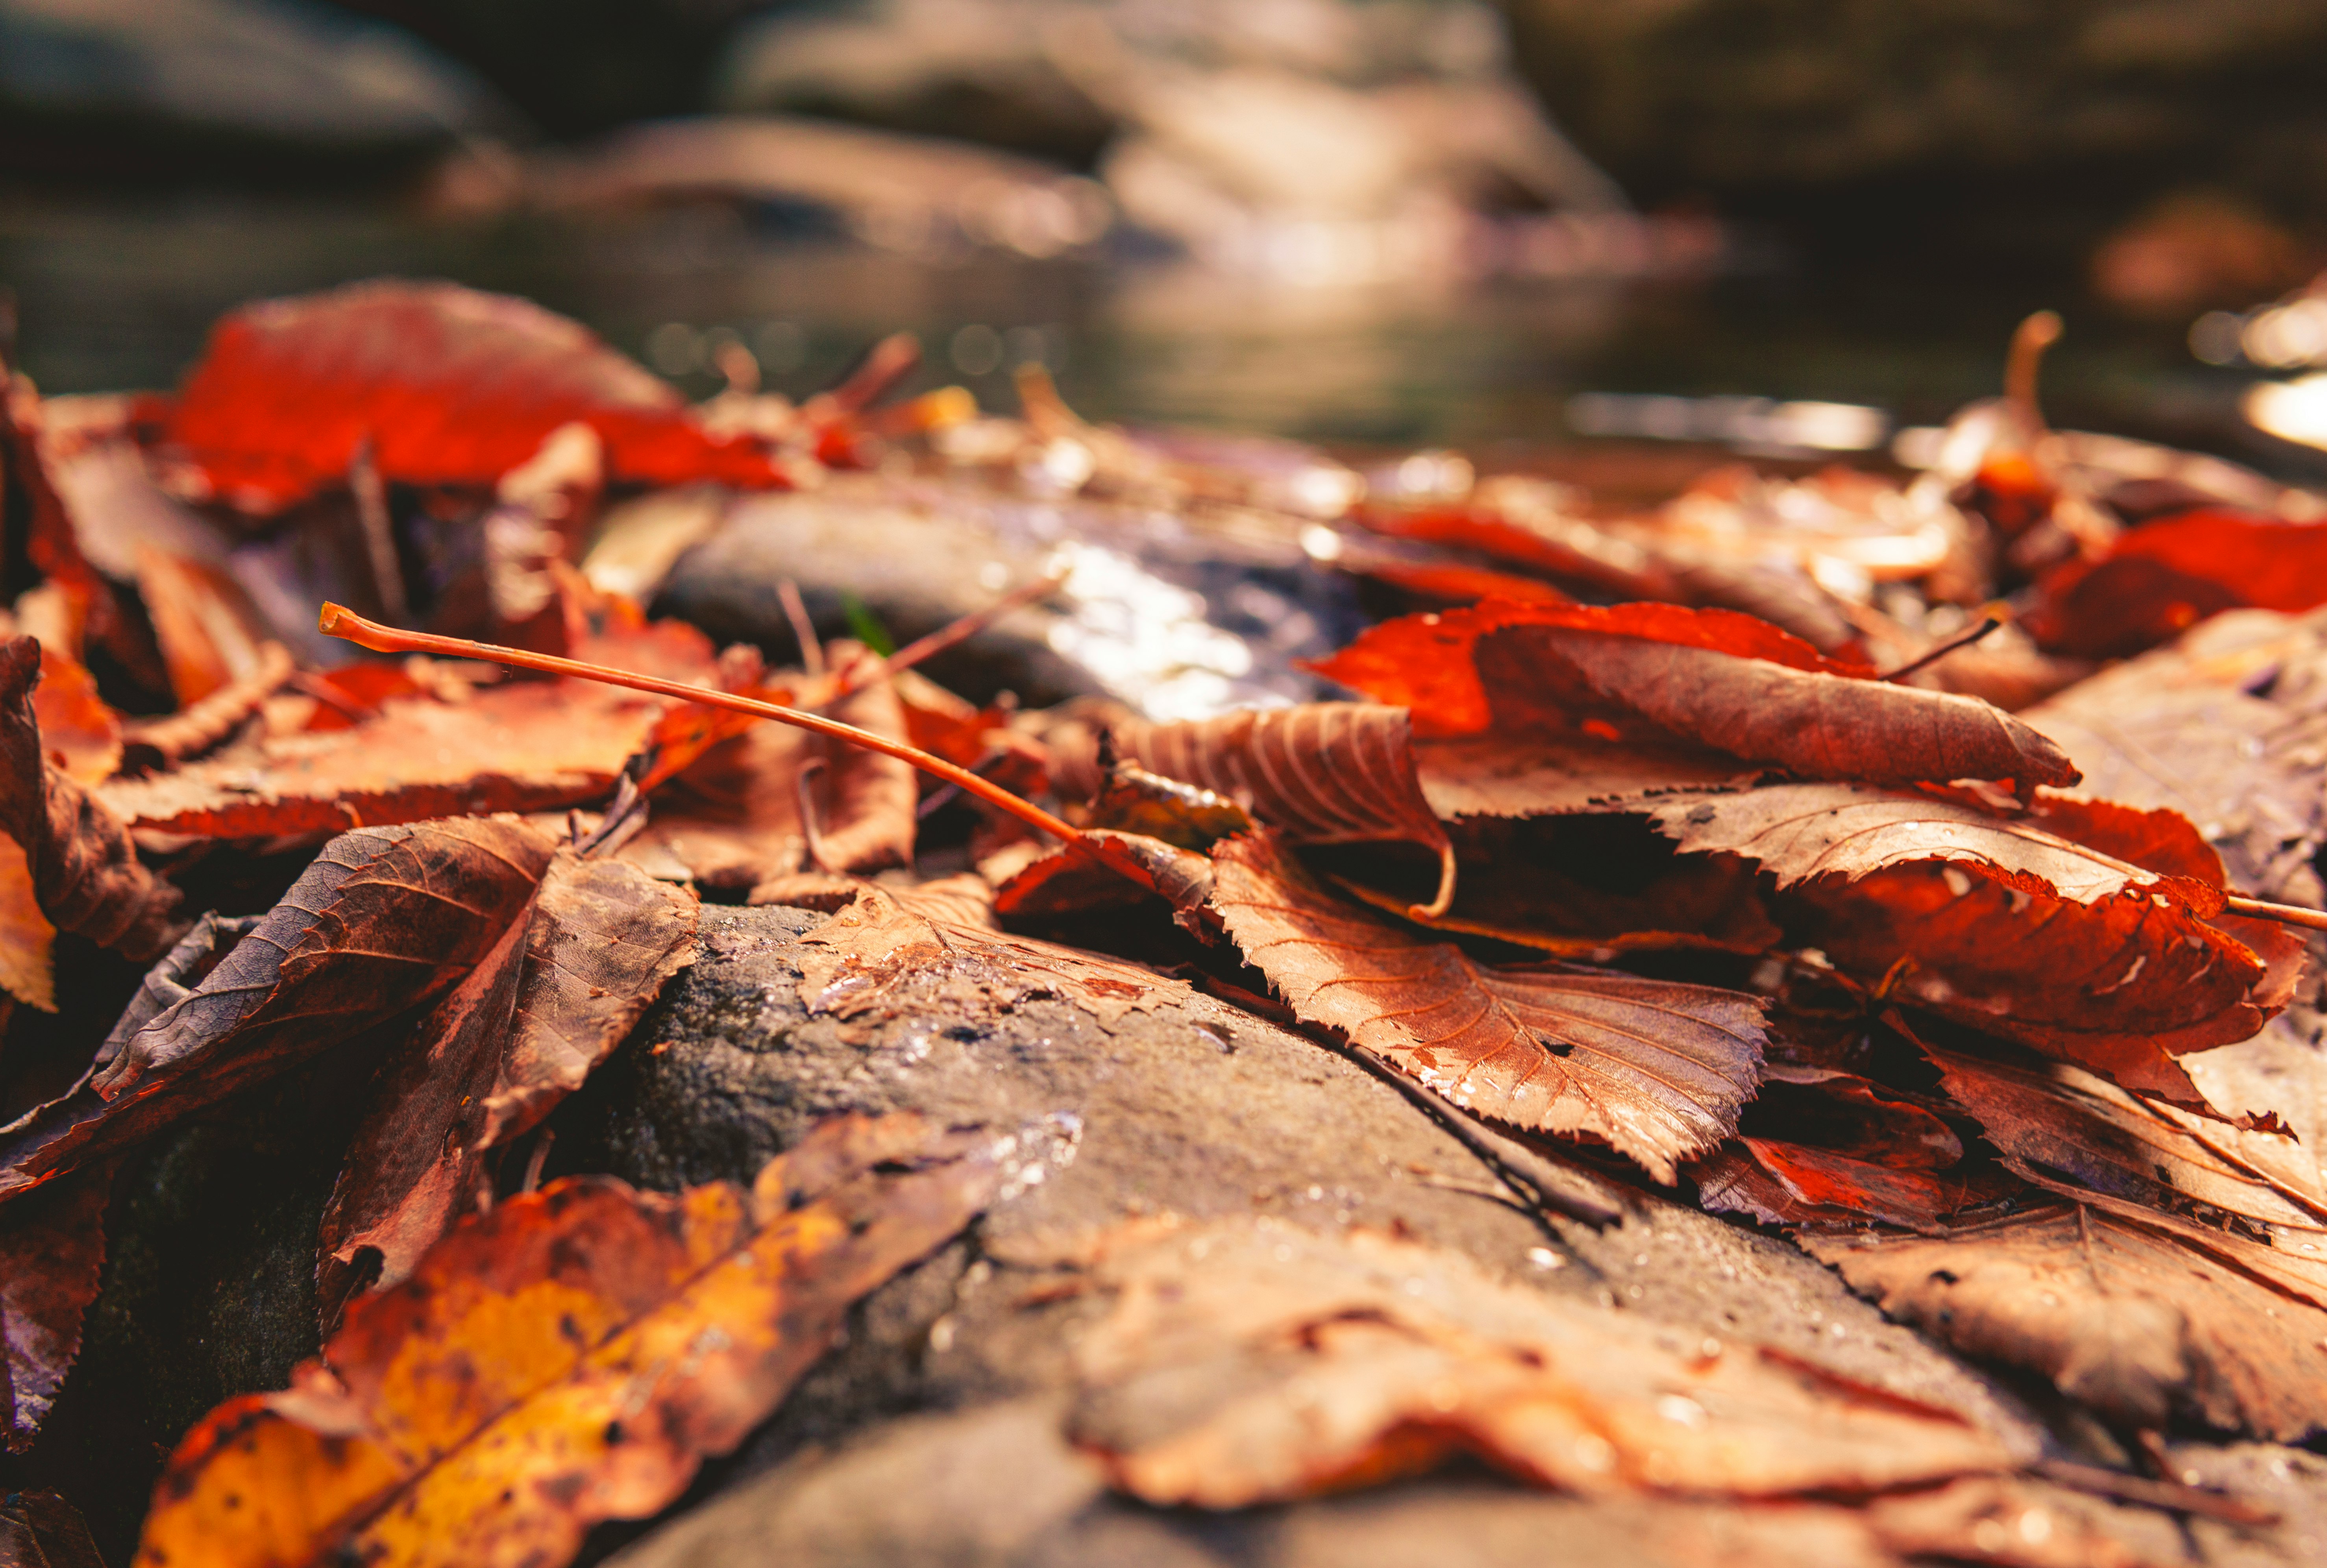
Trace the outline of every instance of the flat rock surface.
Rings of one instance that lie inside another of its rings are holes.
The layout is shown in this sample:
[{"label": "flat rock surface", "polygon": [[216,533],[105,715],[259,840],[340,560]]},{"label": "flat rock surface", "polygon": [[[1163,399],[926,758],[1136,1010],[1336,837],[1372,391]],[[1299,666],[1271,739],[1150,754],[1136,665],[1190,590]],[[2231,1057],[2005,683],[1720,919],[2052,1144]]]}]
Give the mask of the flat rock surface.
[{"label": "flat rock surface", "polygon": [[[609,1171],[648,1188],[748,1176],[818,1117],[845,1110],[911,1110],[1019,1134],[1022,1165],[1008,1195],[967,1236],[864,1301],[849,1334],[736,1455],[708,1469],[691,1498],[728,1495],[630,1545],[624,1563],[667,1565],[757,1559],[780,1540],[811,1562],[1391,1562],[1360,1541],[1472,1535],[1479,1562],[1495,1558],[1494,1541],[1595,1510],[1475,1476],[1218,1518],[1160,1513],[1114,1498],[1056,1433],[1073,1342],[1097,1305],[1076,1298],[1029,1300],[1082,1238],[1135,1217],[1170,1212],[1198,1219],[1258,1213],[1313,1229],[1364,1226],[1464,1252],[1499,1275],[1660,1320],[1693,1335],[1756,1340],[1913,1401],[1955,1411],[2033,1457],[2042,1434],[2006,1392],[1849,1294],[1837,1277],[1790,1246],[1594,1174],[1579,1172],[1625,1210],[1608,1227],[1537,1219],[1502,1199],[1493,1171],[1399,1092],[1323,1046],[1201,997],[1107,1027],[1070,1003],[1037,999],[1003,1012],[912,981],[877,1022],[811,1016],[799,999],[795,939],[823,919],[799,910],[706,908],[699,955],[621,1051],[558,1116],[556,1167]],[[1627,1528],[1609,1528],[1607,1562],[1622,1558]],[[598,1553],[638,1531],[601,1531]],[[1495,1506],[1453,1505],[1485,1489]]]}]

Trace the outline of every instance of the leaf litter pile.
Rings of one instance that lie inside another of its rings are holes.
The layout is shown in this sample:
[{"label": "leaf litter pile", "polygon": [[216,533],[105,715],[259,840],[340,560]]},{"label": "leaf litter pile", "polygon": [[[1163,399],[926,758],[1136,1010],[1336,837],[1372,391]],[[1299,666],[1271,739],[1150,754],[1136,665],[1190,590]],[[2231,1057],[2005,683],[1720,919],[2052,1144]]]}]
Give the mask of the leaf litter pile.
[{"label": "leaf litter pile", "polygon": [[[1425,453],[1365,473],[1307,448],[1094,427],[1030,376],[1018,418],[985,414],[958,387],[897,401],[911,344],[883,343],[843,385],[798,406],[760,392],[747,365],[698,407],[568,322],[449,285],[373,285],[236,312],[175,396],[47,398],[14,376],[0,434],[11,609],[0,653],[0,1297],[10,1464],[33,1460],[104,1278],[110,1184],[152,1140],[321,1061],[367,1087],[312,1250],[320,1354],[214,1410],[167,1456],[136,1549],[139,1563],[565,1563],[598,1521],[650,1517],[779,1406],[867,1293],[1012,1198],[1013,1128],[832,1116],[743,1185],[650,1193],[586,1172],[542,1181],[550,1112],[608,1059],[696,952],[700,899],[824,911],[799,949],[803,1001],[842,1021],[892,1013],[917,975],[995,1007],[1052,995],[1110,1022],[1207,994],[1360,1063],[1504,1163],[1520,1202],[1605,1224],[1543,1169],[1654,1191],[1788,1237],[1895,1319],[2048,1398],[2109,1463],[2038,1460],[1958,1418],[1765,1348],[1684,1343],[1646,1316],[1547,1293],[1400,1234],[1145,1218],[1079,1244],[1072,1289],[1111,1304],[1079,1343],[1064,1436],[1130,1498],[1228,1509],[1376,1483],[1470,1455],[1531,1487],[1846,1510],[1857,1556],[2060,1564],[2185,1560],[2078,1521],[2077,1494],[2261,1530],[2269,1512],[2175,1471],[2160,1433],[2302,1443],[2327,1434],[2327,1078],[2319,1066],[2327,504],[2212,459],[2044,426],[2033,391],[2047,320],[2023,328],[2004,397],[1964,411],[1921,475],[1712,470],[1656,504]],[[1315,699],[1184,715],[1124,686],[1042,709],[950,693],[915,667],[1063,593],[1068,570],[993,583],[988,608],[901,650],[818,639],[790,582],[793,668],[640,608],[725,498],[758,490],[937,509],[1070,503],[1096,532],[1171,520],[1195,541],[1267,541],[1368,605],[1375,621],[1300,677]],[[12,1561],[98,1562],[70,1497],[22,1489],[0,1511]]]}]

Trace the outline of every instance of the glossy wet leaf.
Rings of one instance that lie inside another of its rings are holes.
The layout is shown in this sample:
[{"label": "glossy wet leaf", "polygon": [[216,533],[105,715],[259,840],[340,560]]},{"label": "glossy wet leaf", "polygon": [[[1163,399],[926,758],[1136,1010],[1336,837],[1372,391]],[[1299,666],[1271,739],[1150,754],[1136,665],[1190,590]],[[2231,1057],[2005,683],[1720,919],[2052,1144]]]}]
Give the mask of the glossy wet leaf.
[{"label": "glossy wet leaf", "polygon": [[565,1180],[457,1225],[402,1285],[356,1303],[318,1358],[297,1367],[288,1391],[235,1397],[209,1414],[179,1445],[161,1479],[136,1561],[146,1568],[284,1567],[344,1563],[547,1568],[569,1560],[593,1523],[651,1516],[680,1494],[704,1459],[733,1450],[842,1332],[852,1302],[954,1235],[989,1200],[999,1181],[991,1136],[941,1131],[911,1115],[830,1119],[763,1169],[749,1191],[719,1182],[672,1195],[641,1193],[607,1177]]},{"label": "glossy wet leaf", "polygon": [[1770,1498],[1807,1492],[1865,1494],[2008,1465],[2006,1445],[1954,1415],[1759,1354],[1752,1344],[1689,1335],[1570,1296],[1500,1281],[1465,1255],[1362,1230],[1327,1237],[1263,1218],[1175,1227],[1151,1222],[1104,1237],[1091,1283],[1113,1298],[1111,1311],[1074,1347],[1081,1390],[1070,1421],[1077,1443],[1100,1457],[1116,1486],[1153,1505],[1229,1507],[1296,1498],[1413,1472],[1467,1451],[1532,1484],[1593,1496],[1640,1492]]},{"label": "glossy wet leaf", "polygon": [[1610,1143],[1663,1181],[1672,1181],[1678,1162],[1706,1151],[1734,1131],[1739,1109],[1754,1093],[1763,1045],[1761,1000],[1740,993],[1560,964],[1491,966],[1332,897],[1271,835],[1255,835],[1217,845],[1211,904],[1238,949],[1305,1022],[1328,1027],[1459,1105],[1521,1127]]},{"label": "glossy wet leaf", "polygon": [[507,819],[451,820],[355,831],[332,840],[272,911],[193,986],[135,1031],[107,1041],[81,1085],[0,1130],[0,1198],[23,1191],[212,1105],[444,994],[494,947],[530,900],[553,853],[548,840]]}]

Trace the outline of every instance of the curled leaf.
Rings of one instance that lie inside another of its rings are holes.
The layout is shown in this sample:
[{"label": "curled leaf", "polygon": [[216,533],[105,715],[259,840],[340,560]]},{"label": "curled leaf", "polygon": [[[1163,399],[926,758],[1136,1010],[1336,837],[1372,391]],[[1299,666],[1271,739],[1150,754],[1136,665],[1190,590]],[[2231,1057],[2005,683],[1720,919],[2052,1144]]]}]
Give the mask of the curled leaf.
[{"label": "curled leaf", "polygon": [[[1308,704],[1288,708],[1236,712],[1212,719],[1159,725],[1130,719],[1111,729],[1117,751],[1150,771],[1196,785],[1236,802],[1297,845],[1408,841],[1435,851],[1442,865],[1437,892],[1425,909],[1443,914],[1453,896],[1455,869],[1452,845],[1416,778],[1410,715],[1399,708],[1356,704]],[[1098,784],[1094,771],[1065,787],[1088,796]]]},{"label": "curled leaf", "polygon": [[355,1303],[318,1358],[296,1368],[288,1391],[229,1399],[187,1434],[164,1470],[135,1562],[145,1568],[377,1562],[489,1568],[564,1564],[599,1520],[650,1517],[682,1492],[703,1459],[734,1448],[838,1335],[855,1300],[952,1236],[991,1199],[998,1178],[989,1141],[899,1116],[832,1119],[764,1168],[749,1192],[721,1182],[664,1197],[600,1178],[562,1181],[463,1222],[429,1252],[405,1284]]},{"label": "curled leaf", "polygon": [[1707,1151],[1735,1131],[1738,1110],[1753,1095],[1762,1052],[1762,1002],[1743,994],[1559,964],[1492,966],[1477,963],[1453,946],[1412,936],[1327,894],[1273,836],[1255,834],[1215,848],[1216,883],[1210,903],[1240,950],[1306,1022],[1328,1026],[1459,1105],[1521,1127],[1606,1142],[1668,1184],[1679,1162]]}]

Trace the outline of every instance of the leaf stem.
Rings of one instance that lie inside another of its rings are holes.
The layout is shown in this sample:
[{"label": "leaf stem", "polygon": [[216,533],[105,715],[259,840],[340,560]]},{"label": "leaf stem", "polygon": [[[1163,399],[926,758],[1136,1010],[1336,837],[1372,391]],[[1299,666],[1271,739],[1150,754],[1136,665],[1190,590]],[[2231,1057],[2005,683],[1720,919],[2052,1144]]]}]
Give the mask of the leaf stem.
[{"label": "leaf stem", "polygon": [[622,686],[769,719],[902,760],[1009,813],[1033,827],[1072,845],[1084,838],[1071,825],[985,778],[913,746],[816,714],[740,695],[594,664],[467,639],[398,630],[369,621],[335,603],[325,602],[318,618],[321,631],[383,653],[419,653],[485,661]]},{"label": "leaf stem", "polygon": [[2327,930],[2327,912],[2238,895],[2229,895],[2225,898],[2224,909],[2228,912],[2319,930]]},{"label": "leaf stem", "polygon": [[1939,644],[1906,663],[1877,677],[1883,682],[1897,682],[1963,649],[1976,644],[2000,628],[2004,623],[2000,616],[1989,614],[1977,626]]}]

